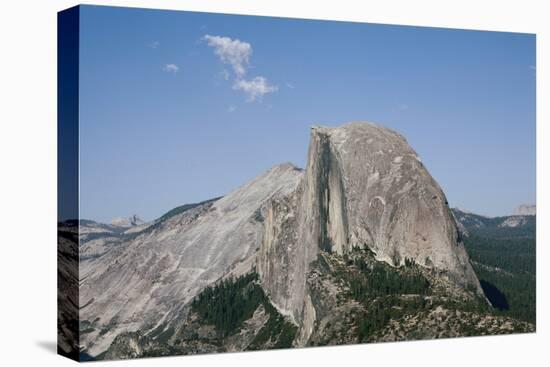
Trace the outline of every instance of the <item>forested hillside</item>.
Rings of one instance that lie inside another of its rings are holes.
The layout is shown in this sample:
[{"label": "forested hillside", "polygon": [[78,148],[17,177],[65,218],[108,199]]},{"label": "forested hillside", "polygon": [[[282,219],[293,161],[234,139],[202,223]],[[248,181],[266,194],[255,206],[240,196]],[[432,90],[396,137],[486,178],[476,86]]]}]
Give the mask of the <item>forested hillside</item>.
[{"label": "forested hillside", "polygon": [[454,214],[458,221],[464,226],[465,232],[463,238],[469,255],[486,295],[497,309],[499,313],[532,323],[536,323],[536,216],[516,216],[489,218],[460,211],[455,209]]}]

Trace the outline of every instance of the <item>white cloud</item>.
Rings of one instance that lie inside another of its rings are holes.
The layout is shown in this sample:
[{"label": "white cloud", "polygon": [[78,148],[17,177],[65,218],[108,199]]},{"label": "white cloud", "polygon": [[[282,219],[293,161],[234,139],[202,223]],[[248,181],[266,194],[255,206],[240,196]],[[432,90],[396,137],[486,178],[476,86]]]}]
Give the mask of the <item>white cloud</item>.
[{"label": "white cloud", "polygon": [[202,38],[207,41],[209,47],[214,48],[214,52],[220,59],[223,63],[231,65],[237,77],[241,78],[245,75],[248,65],[250,57],[252,54],[252,48],[249,43],[227,37],[206,35]]},{"label": "white cloud", "polygon": [[154,41],[147,46],[150,48],[155,49],[159,47],[160,46],[160,42],[158,41]]},{"label": "white cloud", "polygon": [[163,69],[165,72],[172,73],[177,73],[179,71],[179,67],[175,64],[166,64]]},{"label": "white cloud", "polygon": [[295,86],[294,85],[290,83],[286,83],[286,86],[290,89],[295,89]]},{"label": "white cloud", "polygon": [[225,69],[223,69],[220,73],[221,77],[225,80],[229,80],[230,74],[229,76],[229,72]]},{"label": "white cloud", "polygon": [[[247,80],[245,77],[249,64],[252,53],[252,47],[250,43],[245,42],[227,37],[219,36],[206,35],[201,38],[207,42],[208,46],[213,48],[215,53],[223,63],[231,66],[233,73],[233,89],[243,91],[248,102],[261,101],[263,96],[277,91],[278,87],[269,83],[265,77],[261,76],[257,76]],[[231,75],[229,71],[223,69],[220,74],[224,80],[229,80]],[[227,110],[232,113],[235,109],[231,107]]]},{"label": "white cloud", "polygon": [[257,100],[261,100],[264,95],[272,93],[277,91],[278,87],[268,83],[267,79],[261,76],[257,76],[250,80],[246,80],[240,79],[236,80],[233,86],[233,89],[243,91],[247,96],[247,101],[251,102]]},{"label": "white cloud", "polygon": [[231,113],[235,111],[236,111],[236,107],[234,106],[229,106],[227,110],[227,111]]}]

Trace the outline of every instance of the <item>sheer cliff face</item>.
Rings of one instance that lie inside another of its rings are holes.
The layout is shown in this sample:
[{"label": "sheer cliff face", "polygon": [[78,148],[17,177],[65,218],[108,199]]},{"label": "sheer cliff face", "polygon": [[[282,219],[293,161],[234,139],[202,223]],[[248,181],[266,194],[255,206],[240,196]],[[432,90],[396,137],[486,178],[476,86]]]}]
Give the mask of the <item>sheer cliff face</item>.
[{"label": "sheer cliff face", "polygon": [[417,155],[402,136],[391,130],[369,123],[352,123],[338,128],[312,127],[307,169],[296,191],[290,195],[279,197],[269,205],[264,236],[258,262],[258,269],[264,285],[281,311],[293,316],[296,322],[302,325],[302,340],[306,340],[315,316],[305,284],[309,265],[321,249],[343,254],[356,246],[368,246],[376,255],[377,259],[396,266],[404,264],[406,257],[425,267],[442,269],[452,282],[465,287],[472,286],[481,294],[479,283],[472,269],[444,194],[439,186],[424,167]]}]

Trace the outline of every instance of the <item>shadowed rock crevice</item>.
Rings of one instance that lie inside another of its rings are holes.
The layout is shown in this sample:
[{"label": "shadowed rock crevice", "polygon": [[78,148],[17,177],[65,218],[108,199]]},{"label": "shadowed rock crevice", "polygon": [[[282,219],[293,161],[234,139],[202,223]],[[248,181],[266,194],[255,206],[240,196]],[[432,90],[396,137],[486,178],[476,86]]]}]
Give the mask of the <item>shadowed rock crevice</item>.
[{"label": "shadowed rock crevice", "polygon": [[314,127],[312,130],[313,157],[319,157],[314,161],[318,166],[317,182],[315,187],[317,192],[319,210],[320,232],[319,247],[323,250],[341,253],[348,249],[348,238],[347,213],[345,192],[339,160],[336,155],[338,153],[333,150],[330,143],[329,136],[319,127]]}]

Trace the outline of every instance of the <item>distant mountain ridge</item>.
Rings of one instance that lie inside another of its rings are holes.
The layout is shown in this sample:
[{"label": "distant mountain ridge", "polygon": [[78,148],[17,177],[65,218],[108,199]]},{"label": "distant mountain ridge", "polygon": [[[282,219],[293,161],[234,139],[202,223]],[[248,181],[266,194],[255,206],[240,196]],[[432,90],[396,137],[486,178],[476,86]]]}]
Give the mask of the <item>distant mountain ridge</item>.
[{"label": "distant mountain ridge", "polygon": [[112,219],[111,225],[122,227],[132,227],[141,225],[145,223],[137,214],[134,214],[127,218],[124,218],[120,217]]},{"label": "distant mountain ridge", "polygon": [[502,313],[524,321],[536,323],[536,215],[514,215],[489,218],[457,209],[452,209],[475,271],[487,296],[494,306]]},{"label": "distant mountain ridge", "polygon": [[[534,229],[536,225],[536,215],[515,215],[491,217],[475,214],[471,212],[456,208],[453,208],[452,211],[462,235],[467,236],[471,234],[484,235],[497,235],[497,236],[514,234],[517,235],[530,235],[534,233]],[[507,229],[507,231],[500,231],[497,229]]]},{"label": "distant mountain ridge", "polygon": [[534,204],[522,204],[515,209],[514,214],[515,215],[536,215],[536,205]]}]

